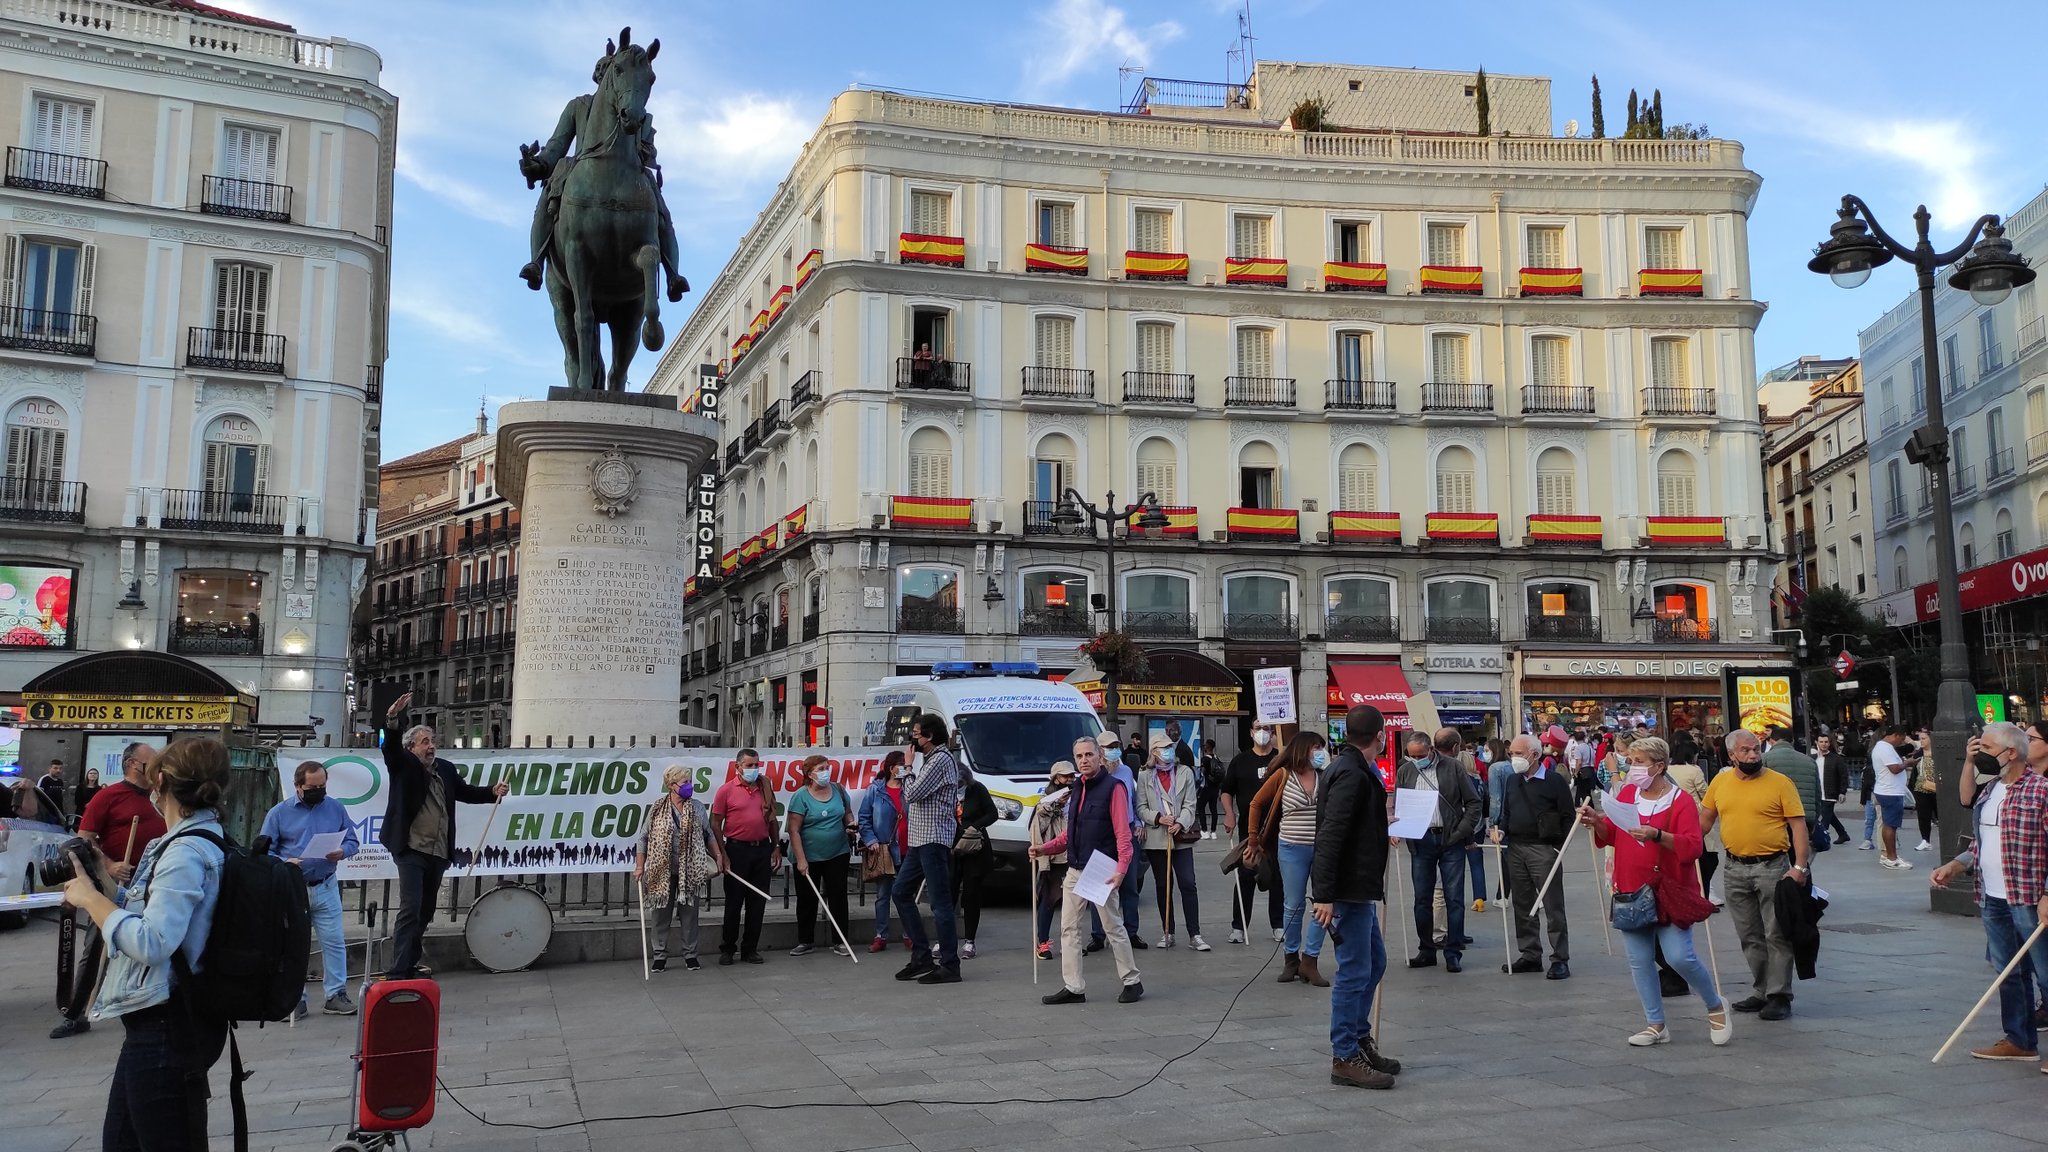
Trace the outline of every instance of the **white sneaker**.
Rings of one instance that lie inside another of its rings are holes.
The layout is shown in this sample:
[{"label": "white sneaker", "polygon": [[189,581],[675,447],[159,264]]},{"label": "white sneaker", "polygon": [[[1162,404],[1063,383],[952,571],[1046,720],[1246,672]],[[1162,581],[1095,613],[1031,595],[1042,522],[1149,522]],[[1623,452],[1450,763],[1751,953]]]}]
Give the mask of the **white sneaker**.
[{"label": "white sneaker", "polygon": [[1168,935],[1161,935],[1155,942],[1154,947],[1161,949],[1171,949],[1175,944],[1175,937]]},{"label": "white sneaker", "polygon": [[1285,938],[1285,933],[1284,929],[1277,928],[1272,930],[1272,940],[1275,942],[1284,942]]},{"label": "white sneaker", "polygon": [[1892,866],[1901,870],[1912,870],[1914,865],[1902,859],[1895,859]]},{"label": "white sneaker", "polygon": [[1920,852],[1924,852],[1929,850],[1931,846],[1928,841],[1922,840],[1914,850]]},{"label": "white sneaker", "polygon": [[1859,847],[1859,851],[1870,851],[1875,850],[1875,845],[1872,841],[1866,840],[1861,843]]},{"label": "white sneaker", "polygon": [[1230,932],[1229,939],[1229,943],[1235,945],[1242,945],[1246,943],[1246,937],[1242,930],[1234,929]]},{"label": "white sneaker", "polygon": [[964,940],[960,942],[959,953],[959,958],[963,960],[973,959],[976,955],[976,948],[973,940]]},{"label": "white sneaker", "polygon": [[832,946],[831,951],[838,956],[849,957],[852,955],[851,950],[843,944],[836,944]]},{"label": "white sneaker", "polygon": [[1880,855],[1879,862],[1880,866],[1886,868],[1898,868],[1903,862],[1894,857]]},{"label": "white sneaker", "polygon": [[1207,943],[1201,935],[1198,934],[1191,937],[1191,945],[1194,951],[1199,952],[1207,952],[1212,951],[1212,947]]}]

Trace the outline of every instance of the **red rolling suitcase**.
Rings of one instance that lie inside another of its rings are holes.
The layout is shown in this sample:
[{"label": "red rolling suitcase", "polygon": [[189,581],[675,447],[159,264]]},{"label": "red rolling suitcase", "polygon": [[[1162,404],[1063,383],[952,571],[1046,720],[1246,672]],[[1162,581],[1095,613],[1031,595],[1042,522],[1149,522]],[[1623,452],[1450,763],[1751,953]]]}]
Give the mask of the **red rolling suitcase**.
[{"label": "red rolling suitcase", "polygon": [[435,1111],[440,987],[430,979],[380,981],[369,985],[363,996],[357,1063],[355,1131],[362,1134],[404,1132],[430,1124]]}]

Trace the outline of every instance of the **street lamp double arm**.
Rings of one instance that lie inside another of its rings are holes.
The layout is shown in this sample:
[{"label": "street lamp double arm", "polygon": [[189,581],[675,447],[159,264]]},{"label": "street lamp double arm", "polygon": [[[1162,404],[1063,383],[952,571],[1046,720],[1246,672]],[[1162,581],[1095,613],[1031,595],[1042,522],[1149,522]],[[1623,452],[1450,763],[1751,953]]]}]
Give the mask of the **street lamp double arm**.
[{"label": "street lamp double arm", "polygon": [[[1106,529],[1106,574],[1105,605],[1108,622],[1104,631],[1114,631],[1119,627],[1116,567],[1117,526],[1136,516],[1136,527],[1148,530],[1166,528],[1169,521],[1155,493],[1149,491],[1119,511],[1114,491],[1108,492],[1101,506],[1086,500],[1071,486],[1063,492],[1052,515],[1052,524],[1063,533],[1077,533],[1084,527],[1092,537],[1095,525],[1102,524]],[[1107,724],[1114,731],[1117,721],[1117,684],[1113,670],[1103,669],[1104,701]]]}]

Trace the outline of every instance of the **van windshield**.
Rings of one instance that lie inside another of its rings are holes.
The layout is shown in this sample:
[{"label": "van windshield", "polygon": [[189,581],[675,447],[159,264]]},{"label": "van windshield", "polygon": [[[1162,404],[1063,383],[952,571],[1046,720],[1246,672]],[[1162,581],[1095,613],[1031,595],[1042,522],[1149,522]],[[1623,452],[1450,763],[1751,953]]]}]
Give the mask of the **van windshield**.
[{"label": "van windshield", "polygon": [[1072,759],[1073,744],[1083,738],[1093,738],[1101,729],[1091,713],[1076,711],[1016,711],[968,715],[955,718],[958,733],[976,772],[1025,779],[1045,779],[1052,763]]}]

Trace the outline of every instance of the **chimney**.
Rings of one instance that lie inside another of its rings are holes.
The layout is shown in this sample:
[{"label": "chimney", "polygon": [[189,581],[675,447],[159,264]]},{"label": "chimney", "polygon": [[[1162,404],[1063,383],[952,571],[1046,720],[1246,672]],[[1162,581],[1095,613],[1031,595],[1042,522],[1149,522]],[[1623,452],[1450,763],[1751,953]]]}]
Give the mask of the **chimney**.
[{"label": "chimney", "polygon": [[486,409],[486,398],[480,397],[478,414],[477,419],[476,434],[482,436],[489,434],[489,420]]}]

